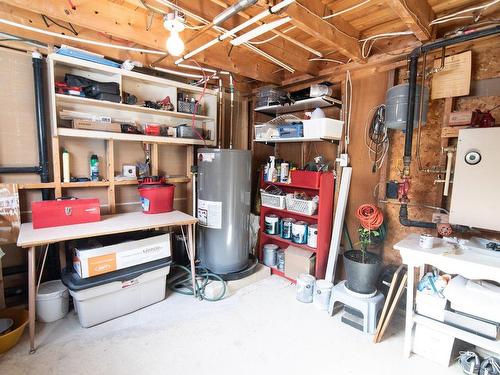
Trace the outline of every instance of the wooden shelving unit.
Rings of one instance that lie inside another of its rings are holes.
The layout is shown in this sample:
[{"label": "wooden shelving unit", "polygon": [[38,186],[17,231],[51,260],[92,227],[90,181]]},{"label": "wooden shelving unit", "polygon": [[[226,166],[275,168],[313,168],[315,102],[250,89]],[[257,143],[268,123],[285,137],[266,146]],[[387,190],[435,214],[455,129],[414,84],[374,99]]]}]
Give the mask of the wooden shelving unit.
[{"label": "wooden shelving unit", "polygon": [[[319,179],[311,178],[306,178],[307,182],[303,182],[298,184],[293,184],[293,177],[291,184],[279,183],[272,183],[272,185],[278,186],[286,193],[301,191],[305,192],[309,195],[319,195],[319,203],[317,214],[313,215],[308,215],[281,209],[261,206],[260,213],[260,234],[258,252],[258,257],[262,262],[263,250],[263,245],[270,243],[276,244],[285,251],[288,246],[294,246],[312,252],[316,254],[316,263],[315,276],[318,278],[324,278],[327,264],[329,251],[333,217],[334,177],[333,173],[327,173],[304,171],[297,171],[294,173],[299,173],[307,177],[320,174]],[[297,244],[289,240],[281,238],[279,235],[270,235],[263,232],[264,224],[264,217],[269,214],[274,214],[282,218],[288,218],[288,217],[307,222],[309,224],[318,224],[318,229],[317,248],[310,247],[305,244]],[[272,273],[286,278],[289,280],[294,281],[275,268],[271,268]],[[270,183],[263,180],[263,176],[261,173],[260,184],[260,188],[265,189]]]},{"label": "wooden shelving unit", "polygon": [[337,99],[327,96],[321,96],[323,97],[311,98],[297,101],[292,104],[278,105],[280,104],[275,105],[256,107],[254,111],[261,113],[272,115],[284,114],[289,113],[301,111],[303,110],[328,107],[333,105],[342,106],[342,102]]},{"label": "wooden shelving unit", "polygon": [[[177,111],[177,93],[182,92],[194,96],[200,95],[204,89],[179,82],[99,64],[56,54],[50,54],[47,59],[51,133],[52,137],[52,151],[54,182],[43,184],[21,184],[19,189],[28,189],[49,188],[54,189],[56,197],[64,196],[64,189],[107,188],[107,203],[109,214],[116,213],[116,188],[137,185],[137,180],[115,180],[115,169],[119,170],[115,164],[115,142],[133,142],[149,145],[151,160],[151,173],[156,176],[160,171],[159,147],[183,146],[186,163],[185,175],[168,177],[167,182],[177,184],[186,184],[187,210],[191,213],[192,199],[191,167],[194,161],[195,146],[211,146],[216,144],[217,134],[217,92],[207,89],[203,98],[204,115],[194,115]],[[60,113],[63,110],[110,117],[115,121],[121,123],[154,123],[174,127],[181,125],[194,125],[199,128],[209,131],[210,139],[205,140],[96,131],[70,128],[67,121],[60,118]],[[62,182],[61,173],[61,138],[76,138],[92,140],[101,140],[105,146],[105,154],[101,169],[103,176],[107,176],[106,181]],[[55,81],[63,81],[66,73],[82,76],[101,82],[115,82],[119,84],[122,97],[124,92],[136,95],[139,104],[146,100],[160,100],[169,96],[174,107],[173,111],[158,110],[137,105],[118,103],[55,93]]]}]

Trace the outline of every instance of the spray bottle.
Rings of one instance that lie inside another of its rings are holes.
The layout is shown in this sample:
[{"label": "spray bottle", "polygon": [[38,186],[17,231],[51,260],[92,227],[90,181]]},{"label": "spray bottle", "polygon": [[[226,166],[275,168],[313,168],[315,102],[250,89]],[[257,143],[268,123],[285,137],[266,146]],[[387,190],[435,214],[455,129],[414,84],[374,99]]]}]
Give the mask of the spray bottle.
[{"label": "spray bottle", "polygon": [[91,181],[98,181],[99,179],[99,159],[97,155],[93,154],[90,159],[90,177]]}]

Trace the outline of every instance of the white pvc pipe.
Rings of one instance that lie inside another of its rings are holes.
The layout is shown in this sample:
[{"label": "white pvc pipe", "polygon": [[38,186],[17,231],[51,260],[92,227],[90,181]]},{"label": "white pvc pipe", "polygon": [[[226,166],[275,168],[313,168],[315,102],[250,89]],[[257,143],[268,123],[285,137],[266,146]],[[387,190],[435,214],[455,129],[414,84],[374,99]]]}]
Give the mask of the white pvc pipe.
[{"label": "white pvc pipe", "polygon": [[449,188],[451,176],[451,174],[452,160],[453,154],[450,150],[448,153],[447,151],[447,158],[446,175],[444,185],[444,189],[443,194],[444,196],[448,196],[449,192]]},{"label": "white pvc pipe", "polygon": [[0,19],[0,23],[19,28],[26,30],[51,36],[62,39],[70,40],[82,43],[112,48],[130,51],[143,53],[150,54],[162,55],[166,55],[166,52],[155,50],[144,49],[124,46],[101,42],[80,38],[49,31],[40,29],[26,25],[18,23],[4,19]]},{"label": "white pvc pipe", "polygon": [[262,12],[223,34],[218,37],[210,41],[196,49],[188,53],[176,61],[175,62],[176,66],[177,65],[201,52],[214,45],[232,36],[236,33],[257,22],[271,14],[276,12],[293,3],[296,0],[284,0],[278,4]]}]

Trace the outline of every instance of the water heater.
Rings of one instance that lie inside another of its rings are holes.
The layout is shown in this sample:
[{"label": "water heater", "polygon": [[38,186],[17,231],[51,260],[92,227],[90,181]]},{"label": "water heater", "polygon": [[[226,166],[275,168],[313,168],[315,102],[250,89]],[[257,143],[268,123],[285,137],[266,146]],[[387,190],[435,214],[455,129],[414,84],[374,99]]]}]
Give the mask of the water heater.
[{"label": "water heater", "polygon": [[197,249],[202,266],[218,274],[225,274],[240,271],[248,265],[249,249],[249,223],[251,188],[251,151],[203,148],[198,151],[197,158],[198,169],[197,202],[198,231],[197,240]]},{"label": "water heater", "polygon": [[488,128],[460,129],[459,134],[457,148],[449,219],[451,224],[458,224],[495,231],[500,231],[500,220],[498,216],[500,209],[500,153],[499,149],[500,141],[500,127]]}]

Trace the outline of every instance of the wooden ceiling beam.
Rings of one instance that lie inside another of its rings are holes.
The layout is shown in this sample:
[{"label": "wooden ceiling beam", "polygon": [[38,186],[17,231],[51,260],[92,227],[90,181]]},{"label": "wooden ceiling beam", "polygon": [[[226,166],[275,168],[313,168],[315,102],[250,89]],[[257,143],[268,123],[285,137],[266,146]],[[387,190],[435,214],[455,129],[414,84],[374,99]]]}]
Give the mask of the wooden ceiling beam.
[{"label": "wooden ceiling beam", "polygon": [[386,0],[386,2],[395,12],[420,41],[426,41],[432,38],[433,34],[433,29],[430,24],[435,18],[435,14],[427,0]]},{"label": "wooden ceiling beam", "polygon": [[[45,15],[58,20],[71,23],[77,26],[96,31],[98,34],[103,33],[113,37],[139,44],[152,49],[165,50],[165,41],[167,37],[167,33],[162,24],[161,17],[157,14],[148,28],[148,12],[140,10],[134,10],[128,7],[107,1],[94,2],[84,1],[73,1],[76,9],[72,9],[66,0],[52,0],[48,2],[44,0],[5,0],[4,3],[17,8]],[[227,48],[217,46],[210,50],[200,54],[194,58],[197,62],[205,64],[217,69],[225,70],[264,82],[280,83],[281,77],[275,73],[276,65],[262,61],[257,64],[249,58],[247,54],[235,49],[231,52],[231,56],[224,56],[219,53],[212,53],[218,47],[222,53],[227,53]],[[164,62],[172,68],[176,69],[171,57]],[[65,44],[74,44],[66,41]],[[41,28],[46,29],[45,24]],[[153,59],[159,57],[154,55]],[[37,38],[32,34],[33,39]]]},{"label": "wooden ceiling beam", "polygon": [[328,46],[336,49],[343,55],[356,61],[362,61],[361,51],[358,39],[350,35],[340,28],[336,23],[338,20],[333,21],[330,23],[320,17],[301,4],[295,2],[285,8],[283,14],[292,17],[291,23],[299,29],[315,38]]}]

